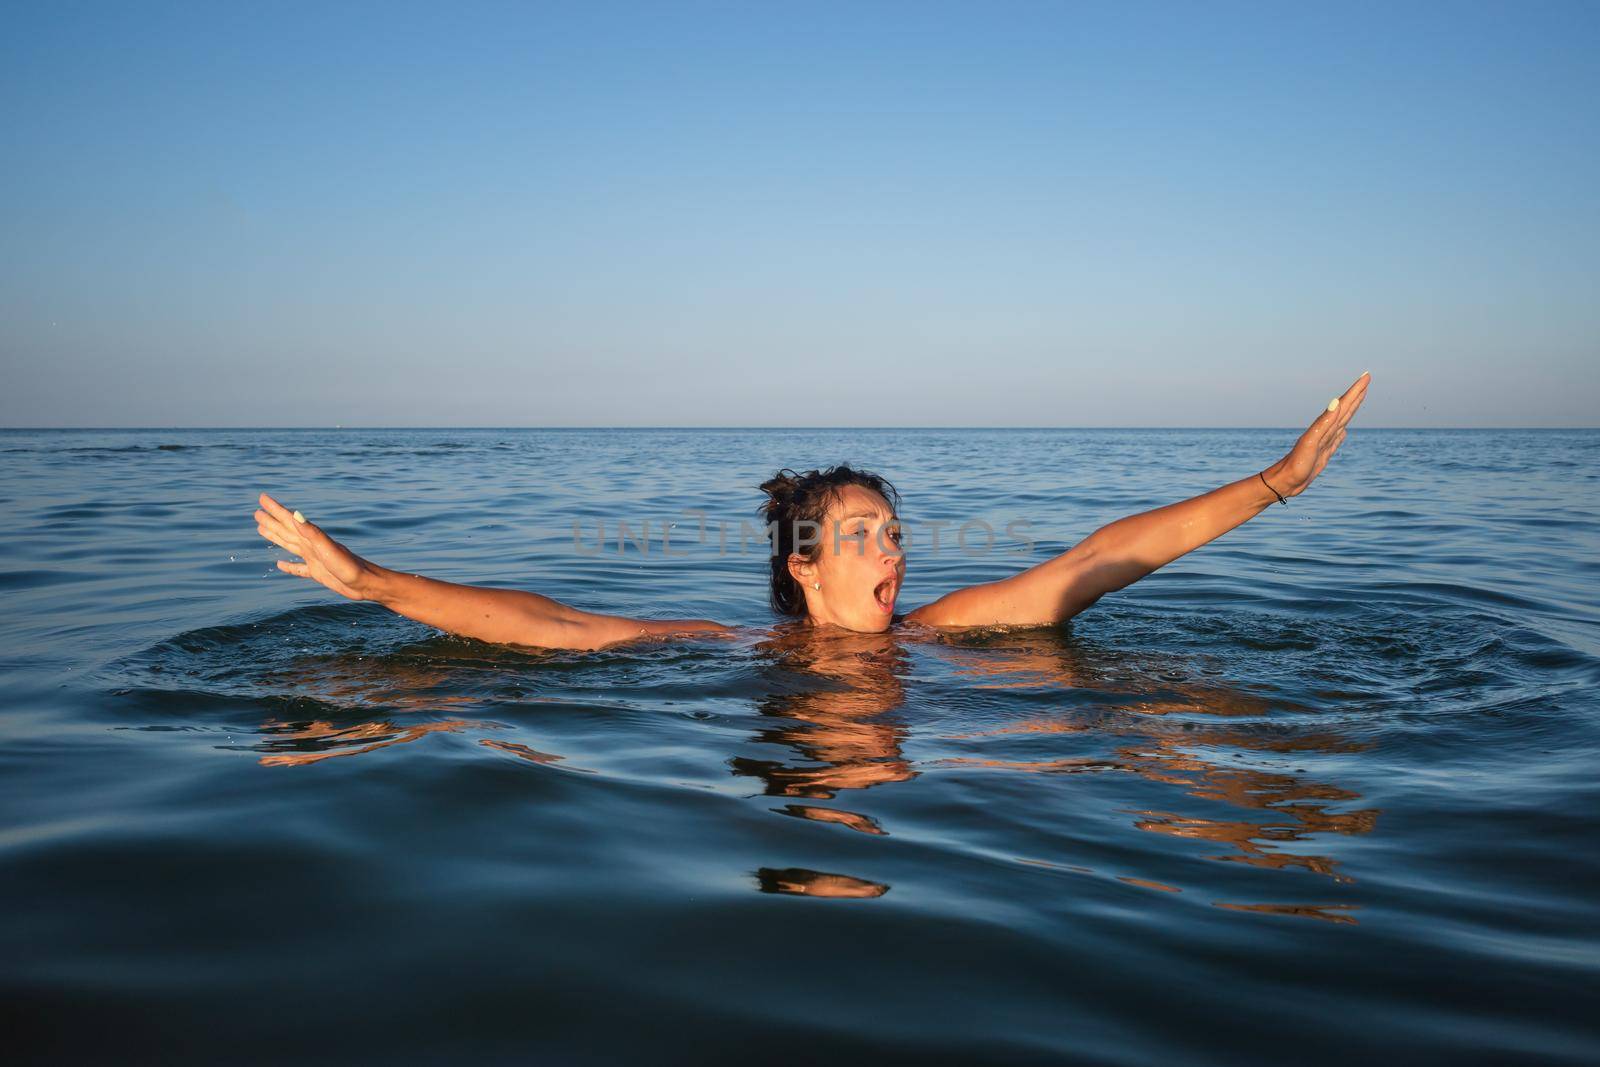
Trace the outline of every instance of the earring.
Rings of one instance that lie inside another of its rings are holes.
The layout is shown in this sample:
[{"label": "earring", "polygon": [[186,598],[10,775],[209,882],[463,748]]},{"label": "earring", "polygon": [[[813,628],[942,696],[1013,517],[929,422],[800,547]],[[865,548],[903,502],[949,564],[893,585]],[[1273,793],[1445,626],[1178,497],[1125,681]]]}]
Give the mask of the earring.
[{"label": "earring", "polygon": [[820,590],[820,582],[815,582],[813,588],[816,590]]}]

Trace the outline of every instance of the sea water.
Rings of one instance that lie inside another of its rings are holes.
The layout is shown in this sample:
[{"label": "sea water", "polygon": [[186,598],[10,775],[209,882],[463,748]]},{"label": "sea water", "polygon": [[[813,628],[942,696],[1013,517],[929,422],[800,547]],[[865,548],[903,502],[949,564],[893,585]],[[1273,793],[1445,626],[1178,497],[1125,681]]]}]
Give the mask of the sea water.
[{"label": "sea water", "polygon": [[[874,1059],[1208,1063],[1350,1060],[1595,1062],[1600,971],[1600,432],[1356,430],[1312,489],[1056,628],[816,639],[772,629],[756,486],[777,469],[853,461],[894,481],[912,540],[901,610],[1052,557],[1105,523],[1251,476],[1288,450],[1292,430],[200,430],[0,431],[0,1011],[9,1048],[43,1059],[199,1061],[770,1061]],[[534,590],[587,609],[652,617],[707,617],[747,628],[735,639],[652,642],[593,652],[528,652],[455,638],[279,572],[250,515],[264,489],[380,564],[452,581]]]}]

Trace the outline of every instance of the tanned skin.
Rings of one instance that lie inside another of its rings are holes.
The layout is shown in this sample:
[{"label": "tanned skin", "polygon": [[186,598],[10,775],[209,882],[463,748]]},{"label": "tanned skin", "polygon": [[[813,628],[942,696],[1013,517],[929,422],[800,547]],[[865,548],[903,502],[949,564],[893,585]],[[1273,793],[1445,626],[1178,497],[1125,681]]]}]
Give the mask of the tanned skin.
[{"label": "tanned skin", "polygon": [[[1345,440],[1348,424],[1364,401],[1371,378],[1365,373],[1315,419],[1283,458],[1259,471],[1197,497],[1111,522],[1063,553],[1006,579],[958,589],[901,617],[893,613],[905,571],[898,519],[882,496],[861,486],[846,485],[831,509],[822,551],[815,561],[793,554],[786,564],[806,597],[806,621],[815,628],[880,633],[903,621],[939,628],[1056,624],[1070,619],[1106,594],[1125,587],[1251,519],[1273,503],[1305,492]],[[301,560],[277,562],[280,570],[315,581],[347,599],[377,602],[400,614],[448,632],[493,643],[543,648],[594,649],[640,638],[736,633],[736,629],[705,619],[646,620],[580,610],[538,593],[461,585],[389,570],[354,554],[313,523],[262,492],[255,518],[259,534]]]}]

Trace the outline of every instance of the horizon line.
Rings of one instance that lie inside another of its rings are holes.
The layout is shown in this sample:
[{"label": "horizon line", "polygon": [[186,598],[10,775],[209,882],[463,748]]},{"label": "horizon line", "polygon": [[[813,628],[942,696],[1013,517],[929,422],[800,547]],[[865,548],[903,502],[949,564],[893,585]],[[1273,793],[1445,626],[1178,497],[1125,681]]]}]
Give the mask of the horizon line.
[{"label": "horizon line", "polygon": [[[125,426],[0,426],[0,432],[71,432],[240,431],[340,431],[407,430],[526,432],[663,431],[771,432],[776,431],[904,431],[915,430],[970,431],[1167,430],[1304,431],[1304,426],[1148,425],[1001,426],[993,425],[794,425],[770,426],[742,425],[573,425],[551,426],[420,424],[371,425],[317,424],[285,425],[171,425]],[[1535,431],[1600,430],[1600,424],[1540,426],[1410,426],[1405,425],[1361,426],[1365,430]]]}]

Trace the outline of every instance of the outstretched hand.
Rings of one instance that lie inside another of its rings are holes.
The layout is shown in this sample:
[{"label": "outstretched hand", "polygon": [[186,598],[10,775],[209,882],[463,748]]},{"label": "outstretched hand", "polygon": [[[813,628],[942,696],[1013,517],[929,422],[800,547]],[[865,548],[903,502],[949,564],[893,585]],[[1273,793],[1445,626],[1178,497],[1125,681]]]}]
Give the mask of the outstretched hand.
[{"label": "outstretched hand", "polygon": [[1286,497],[1298,495],[1320,474],[1346,437],[1346,428],[1365,398],[1371,379],[1369,373],[1363,373],[1342,396],[1335,398],[1326,410],[1315,419],[1284,458],[1262,473],[1272,489]]},{"label": "outstretched hand", "polygon": [[371,565],[334,540],[298,512],[291,512],[266,493],[259,496],[260,508],[254,513],[258,534],[301,559],[305,562],[277,561],[277,567],[287,573],[316,581],[338,594],[353,600],[367,600],[372,571]]}]

